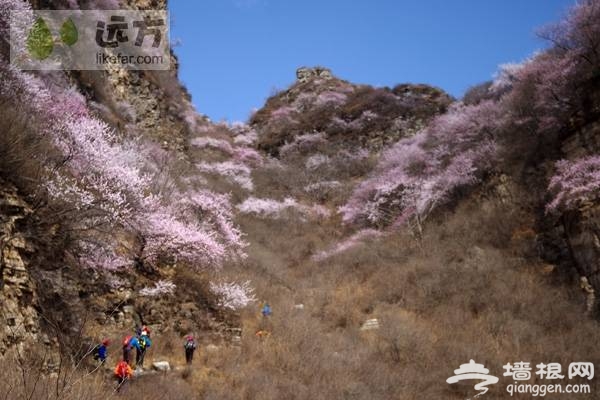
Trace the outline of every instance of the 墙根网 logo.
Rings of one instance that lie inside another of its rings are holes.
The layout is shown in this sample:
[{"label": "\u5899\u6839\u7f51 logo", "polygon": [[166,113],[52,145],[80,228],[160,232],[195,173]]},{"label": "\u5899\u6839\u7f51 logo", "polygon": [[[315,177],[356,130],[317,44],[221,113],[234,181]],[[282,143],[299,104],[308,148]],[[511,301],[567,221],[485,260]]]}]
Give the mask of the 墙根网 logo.
[{"label": "\u5899\u6839\u7f51 logo", "polygon": [[498,383],[499,378],[491,375],[489,375],[489,370],[485,368],[483,364],[477,364],[473,359],[467,364],[462,364],[458,370],[454,370],[455,375],[447,379],[447,383],[452,384],[462,381],[470,380],[477,381],[474,385],[474,389],[480,392],[475,397],[481,396],[488,392],[489,388],[487,386]]}]

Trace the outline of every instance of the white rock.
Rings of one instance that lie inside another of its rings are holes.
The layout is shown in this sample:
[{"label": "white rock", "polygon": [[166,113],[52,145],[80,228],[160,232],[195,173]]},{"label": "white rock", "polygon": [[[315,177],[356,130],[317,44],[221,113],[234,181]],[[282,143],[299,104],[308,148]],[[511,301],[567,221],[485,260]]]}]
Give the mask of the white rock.
[{"label": "white rock", "polygon": [[159,362],[154,362],[152,365],[153,369],[157,370],[158,371],[170,371],[171,369],[169,362],[165,361],[157,361]]},{"label": "white rock", "polygon": [[366,320],[361,327],[361,331],[372,330],[374,330],[379,329],[380,325],[379,324],[378,319],[368,319],[370,320]]}]

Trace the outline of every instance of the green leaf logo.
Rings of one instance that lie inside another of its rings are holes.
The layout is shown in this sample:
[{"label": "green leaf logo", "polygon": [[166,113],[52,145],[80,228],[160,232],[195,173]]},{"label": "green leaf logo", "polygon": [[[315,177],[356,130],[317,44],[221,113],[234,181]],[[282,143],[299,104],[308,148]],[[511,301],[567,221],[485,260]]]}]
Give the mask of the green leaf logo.
[{"label": "green leaf logo", "polygon": [[49,28],[43,18],[38,17],[30,31],[26,43],[27,49],[33,58],[40,60],[46,59],[53,51],[53,38]]},{"label": "green leaf logo", "polygon": [[67,21],[65,21],[60,29],[60,35],[62,42],[69,46],[73,46],[77,42],[78,38],[78,32],[76,27],[74,23],[70,17]]}]

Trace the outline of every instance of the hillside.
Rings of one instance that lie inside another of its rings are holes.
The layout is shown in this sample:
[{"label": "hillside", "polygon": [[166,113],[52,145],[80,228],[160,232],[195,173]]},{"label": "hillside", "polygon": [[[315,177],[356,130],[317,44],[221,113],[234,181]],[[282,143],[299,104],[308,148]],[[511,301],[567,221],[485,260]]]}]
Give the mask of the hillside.
[{"label": "hillside", "polygon": [[[589,0],[575,6],[563,21],[543,31],[552,46],[520,64],[502,65],[494,81],[475,86],[460,100],[426,84],[401,84],[391,88],[350,83],[325,67],[299,68],[294,84],[270,97],[246,124],[215,123],[195,111],[176,72],[115,70],[32,73],[18,70],[8,63],[6,42],[1,46],[0,235],[0,359],[4,364],[0,397],[19,399],[102,399],[113,390],[109,372],[120,355],[120,340],[136,326],[150,325],[155,343],[148,356],[150,361],[169,361],[175,369],[167,375],[142,376],[130,383],[128,398],[269,399],[462,399],[473,395],[472,386],[445,384],[452,371],[473,358],[500,375],[503,365],[520,361],[600,364],[597,293],[600,289],[600,109],[600,2]],[[200,353],[192,369],[183,368],[181,340],[190,333],[199,338]],[[110,365],[97,371],[89,352],[104,337],[111,338]],[[0,31],[6,33],[8,10],[29,8],[19,0],[0,0]],[[131,0],[117,6],[128,8],[166,7],[165,3]],[[486,394],[487,399],[506,398],[507,378]],[[598,380],[582,380],[592,391],[577,398],[597,398]],[[112,2],[89,1],[83,7],[112,9]],[[260,317],[260,304],[269,302],[273,316]],[[47,8],[60,9],[72,3],[47,1]],[[547,383],[535,375],[529,383]]]}]

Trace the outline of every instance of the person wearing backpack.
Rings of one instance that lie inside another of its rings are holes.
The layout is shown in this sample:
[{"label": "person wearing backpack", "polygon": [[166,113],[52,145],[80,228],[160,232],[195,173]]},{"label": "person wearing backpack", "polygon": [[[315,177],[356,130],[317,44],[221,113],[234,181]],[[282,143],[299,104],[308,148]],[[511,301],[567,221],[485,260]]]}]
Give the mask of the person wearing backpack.
[{"label": "person wearing backpack", "polygon": [[197,346],[193,336],[189,334],[186,338],[186,341],[184,345],[186,361],[187,364],[190,365],[192,364],[193,356],[195,350],[196,350]]},{"label": "person wearing backpack", "polygon": [[151,341],[146,331],[142,331],[141,336],[136,340],[139,344],[139,348],[136,348],[137,352],[136,353],[136,366],[143,367],[143,364],[146,352],[151,345]]},{"label": "person wearing backpack", "polygon": [[131,342],[133,337],[129,335],[124,338],[122,345],[123,355],[123,360],[129,364],[131,361],[131,353],[132,347]]},{"label": "person wearing backpack", "polygon": [[135,348],[136,350],[136,366],[139,365],[137,360],[140,360],[142,351],[142,346],[141,348],[140,339],[136,336],[132,336],[129,342],[129,345],[131,349]]},{"label": "person wearing backpack", "polygon": [[107,358],[107,350],[108,346],[110,343],[109,339],[103,339],[101,343],[94,348],[93,358],[101,363],[101,364],[105,362]]},{"label": "person wearing backpack", "polygon": [[118,392],[122,390],[127,381],[133,377],[133,371],[128,362],[122,359],[115,368],[114,373],[118,383],[116,390]]},{"label": "person wearing backpack", "polygon": [[262,308],[261,312],[263,316],[264,317],[268,317],[272,315],[272,310],[269,304],[270,303],[265,302]]},{"label": "person wearing backpack", "polygon": [[141,335],[145,335],[144,334],[149,338],[150,338],[151,333],[150,329],[146,326],[143,326],[141,330]]}]

